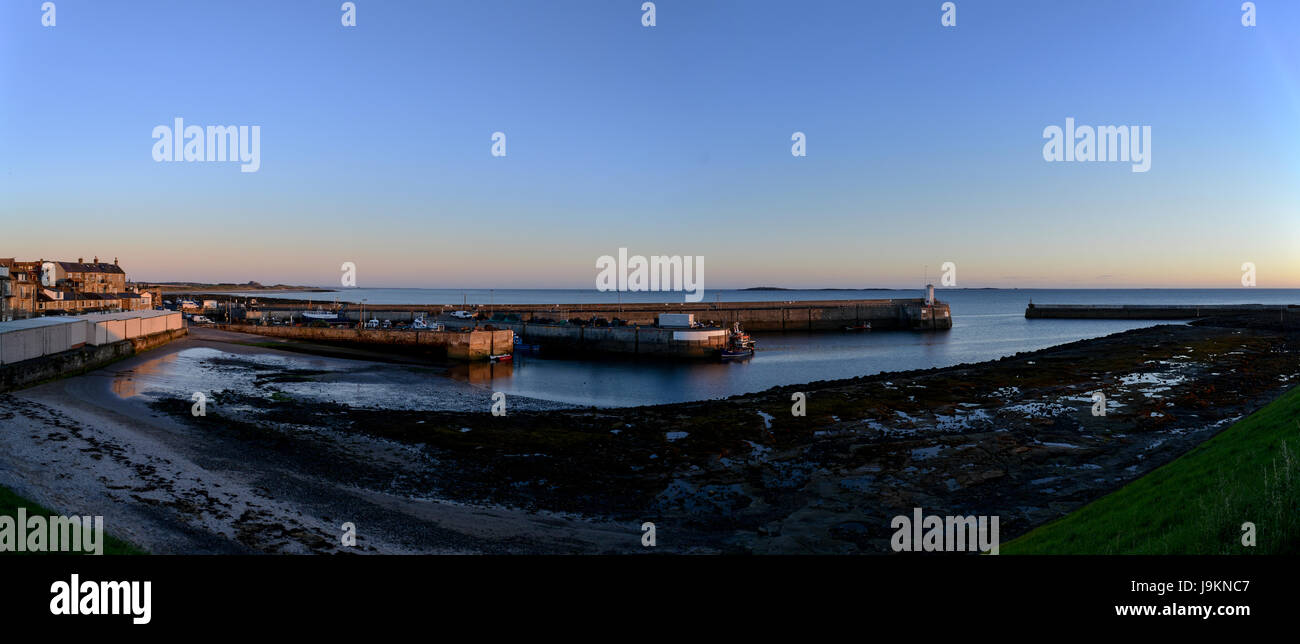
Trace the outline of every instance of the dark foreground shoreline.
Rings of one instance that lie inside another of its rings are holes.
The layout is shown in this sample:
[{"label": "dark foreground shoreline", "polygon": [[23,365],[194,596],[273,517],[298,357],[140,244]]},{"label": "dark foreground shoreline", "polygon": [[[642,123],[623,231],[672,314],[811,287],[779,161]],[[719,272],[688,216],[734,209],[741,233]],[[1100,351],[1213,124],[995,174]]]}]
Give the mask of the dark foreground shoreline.
[{"label": "dark foreground shoreline", "polygon": [[[188,401],[160,401],[154,408],[206,432],[218,432],[248,451],[270,456],[322,484],[358,486],[388,495],[562,513],[627,525],[655,522],[661,551],[700,552],[807,553],[889,552],[890,519],[920,506],[929,515],[1000,515],[1003,542],[1062,515],[1172,460],[1300,382],[1297,333],[1270,327],[1268,320],[1245,318],[1139,329],[982,363],[790,386],[722,400],[634,408],[510,411],[503,417],[482,413],[380,410],[295,401],[275,396],[272,375],[266,397],[226,397],[220,407],[240,409],[193,419]],[[419,450],[418,464],[398,471],[340,448],[340,442],[366,437]],[[508,551],[555,552],[555,542],[533,548],[525,540]],[[792,395],[806,394],[806,416],[792,415]],[[1093,416],[1095,390],[1108,400],[1106,416]],[[639,551],[631,534],[626,548],[601,548],[596,551]],[[570,551],[591,551],[576,543]]]}]

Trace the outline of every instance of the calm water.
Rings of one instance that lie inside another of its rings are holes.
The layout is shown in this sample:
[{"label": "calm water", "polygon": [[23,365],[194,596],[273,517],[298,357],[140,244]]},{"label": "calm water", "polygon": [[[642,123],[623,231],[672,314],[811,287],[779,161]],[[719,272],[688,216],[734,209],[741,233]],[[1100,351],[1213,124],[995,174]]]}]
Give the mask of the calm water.
[{"label": "calm water", "polygon": [[[977,362],[1154,324],[1149,321],[1072,320],[1026,320],[1022,314],[1031,297],[1035,303],[1225,304],[1239,303],[1300,304],[1300,289],[1238,289],[1014,290],[939,290],[938,298],[951,304],[955,327],[947,332],[921,333],[901,331],[857,333],[755,333],[759,350],[753,359],[739,363],[688,364],[617,360],[558,360],[518,355],[513,365],[476,366],[453,370],[453,376],[485,389],[578,405],[625,406],[707,399],[759,391],[776,386],[870,374]],[[445,289],[353,289],[336,293],[297,294],[303,299],[360,301],[364,296],[370,303],[460,304],[462,291]],[[896,298],[920,296],[920,291],[748,291],[708,291],[707,301],[793,301],[818,299]],[[499,290],[492,294],[494,303],[576,303],[616,301],[610,294],[578,290]],[[663,294],[625,293],[625,301],[665,301]],[[469,303],[488,303],[488,291],[465,291]]]}]

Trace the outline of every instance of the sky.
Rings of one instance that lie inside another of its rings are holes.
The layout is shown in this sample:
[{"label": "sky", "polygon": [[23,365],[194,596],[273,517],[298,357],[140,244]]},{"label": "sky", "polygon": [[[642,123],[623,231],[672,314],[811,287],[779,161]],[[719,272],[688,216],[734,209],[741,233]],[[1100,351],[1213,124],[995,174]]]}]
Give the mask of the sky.
[{"label": "sky", "polygon": [[[800,2],[664,0],[655,3],[655,27],[643,26],[642,0],[355,0],[356,27],[342,26],[341,1],[55,0],[55,27],[42,26],[41,0],[0,1],[0,256],[28,259],[118,258],[133,280],[339,285],[342,263],[354,262],[358,287],[594,288],[597,257],[618,254],[704,256],[706,287],[917,287],[952,261],[958,287],[1235,287],[1251,261],[1259,287],[1300,287],[1300,2],[1257,0],[1256,27],[1243,27],[1240,1],[955,0],[957,26],[943,27],[940,0]],[[1130,163],[1046,162],[1043,130],[1069,117],[1082,125],[1151,126],[1151,170],[1133,173]],[[155,162],[153,132],[178,117],[193,125],[258,125],[261,168],[245,174],[236,163]],[[806,135],[806,157],[791,155],[793,132]],[[506,156],[492,156],[493,132],[506,134]]]}]

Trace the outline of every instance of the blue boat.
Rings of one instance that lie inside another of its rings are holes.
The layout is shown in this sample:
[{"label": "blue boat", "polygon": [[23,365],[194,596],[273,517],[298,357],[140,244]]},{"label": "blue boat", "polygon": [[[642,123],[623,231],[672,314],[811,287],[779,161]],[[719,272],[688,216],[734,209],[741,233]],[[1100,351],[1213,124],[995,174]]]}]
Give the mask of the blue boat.
[{"label": "blue boat", "polygon": [[535,352],[540,351],[541,347],[537,344],[527,344],[522,342],[520,337],[517,334],[513,339],[515,351],[526,351]]}]

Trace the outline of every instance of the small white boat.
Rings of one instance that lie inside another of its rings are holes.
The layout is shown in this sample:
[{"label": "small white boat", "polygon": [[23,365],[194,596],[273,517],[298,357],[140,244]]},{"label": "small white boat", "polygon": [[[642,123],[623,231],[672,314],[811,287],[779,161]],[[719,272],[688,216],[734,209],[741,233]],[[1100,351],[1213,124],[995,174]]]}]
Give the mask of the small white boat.
[{"label": "small white boat", "polygon": [[423,316],[419,316],[413,322],[411,328],[415,330],[427,330],[440,331],[446,328],[441,323],[433,322],[427,322]]}]

